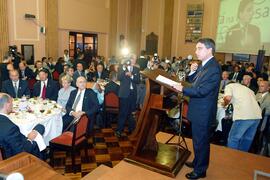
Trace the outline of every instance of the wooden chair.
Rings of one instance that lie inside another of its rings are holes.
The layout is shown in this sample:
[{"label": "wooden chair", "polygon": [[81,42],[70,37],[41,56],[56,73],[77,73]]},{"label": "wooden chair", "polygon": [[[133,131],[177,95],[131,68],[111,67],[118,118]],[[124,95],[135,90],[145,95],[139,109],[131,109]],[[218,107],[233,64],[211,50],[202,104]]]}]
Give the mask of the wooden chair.
[{"label": "wooden chair", "polygon": [[[117,114],[115,115],[119,114],[119,97],[113,92],[109,92],[104,95],[104,109],[105,121],[107,121],[108,114]],[[106,126],[106,123],[105,124]]]},{"label": "wooden chair", "polygon": [[59,136],[51,140],[49,144],[50,148],[50,163],[53,167],[54,165],[54,160],[53,155],[54,157],[54,152],[56,149],[61,150],[69,151],[71,152],[72,162],[72,168],[74,173],[75,171],[75,154],[76,150],[81,148],[84,147],[85,151],[85,156],[88,156],[87,149],[87,129],[89,121],[87,115],[83,115],[79,120],[74,122],[74,132],[67,131],[62,134]]}]

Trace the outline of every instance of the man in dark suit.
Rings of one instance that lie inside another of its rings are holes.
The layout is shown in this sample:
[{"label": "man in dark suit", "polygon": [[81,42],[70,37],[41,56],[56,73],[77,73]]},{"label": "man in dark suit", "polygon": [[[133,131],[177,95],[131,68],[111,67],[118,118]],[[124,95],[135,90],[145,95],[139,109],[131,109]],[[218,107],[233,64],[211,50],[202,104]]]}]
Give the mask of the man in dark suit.
[{"label": "man in dark suit", "polygon": [[75,71],[73,76],[73,80],[76,82],[78,77],[83,76],[81,77],[86,77],[85,71],[82,62],[81,64],[80,62],[76,64],[76,71]]},{"label": "man in dark suit", "polygon": [[48,79],[48,70],[44,69],[43,69],[39,71],[39,77],[40,81],[39,81],[34,84],[33,95],[35,97],[40,97],[44,99],[48,99],[56,101],[57,99],[59,87],[58,83],[51,79]]},{"label": "man in dark suit", "polygon": [[195,155],[193,162],[187,162],[186,165],[195,169],[185,176],[189,179],[197,179],[201,178],[206,177],[206,172],[209,164],[210,152],[209,132],[210,126],[212,121],[215,121],[217,109],[217,104],[219,88],[221,77],[221,67],[213,56],[215,49],[215,43],[212,39],[204,38],[199,40],[196,46],[196,54],[198,59],[202,61],[202,66],[198,67],[197,72],[191,87],[184,87],[180,84],[174,85],[174,88],[181,92],[186,96],[190,97],[188,113],[188,119],[191,121],[193,146]]},{"label": "man in dark suit", "polygon": [[140,77],[139,68],[135,66],[136,62],[136,55],[132,54],[129,60],[126,60],[123,65],[119,67],[118,78],[120,82],[119,94],[120,102],[119,116],[117,128],[115,134],[117,137],[121,137],[121,134],[124,129],[125,122],[128,118],[128,129],[130,134],[133,130],[134,130],[136,125],[135,122],[136,105],[137,95],[137,86],[140,82]]},{"label": "man in dark suit", "polygon": [[98,79],[102,79],[104,80],[108,78],[108,74],[106,70],[104,69],[104,65],[100,63],[99,63],[96,68],[97,70],[98,71],[94,72],[93,81],[97,81]]},{"label": "man in dark suit", "polygon": [[11,97],[16,98],[21,98],[23,96],[30,96],[30,90],[29,90],[27,81],[19,79],[19,74],[17,70],[11,70],[9,73],[10,80],[7,80],[3,82],[2,91],[4,93],[6,93],[10,95]]},{"label": "man in dark suit", "polygon": [[95,116],[98,110],[99,105],[96,93],[91,89],[86,89],[86,81],[85,77],[82,77],[82,76],[77,78],[76,84],[78,88],[78,89],[72,91],[69,97],[68,101],[66,105],[66,113],[63,117],[63,131],[67,129],[74,119],[79,119],[83,114],[87,114],[87,115],[89,119],[88,129],[88,133],[92,132],[95,120]]},{"label": "man in dark suit", "polygon": [[20,79],[27,80],[34,78],[35,78],[35,74],[34,73],[28,66],[27,68],[27,64],[24,62],[20,62],[19,65],[19,75]]},{"label": "man in dark suit", "polygon": [[235,64],[234,69],[232,73],[230,73],[229,78],[229,80],[236,82],[241,82],[243,78],[243,72],[240,71],[240,68],[237,64],[236,66]]},{"label": "man in dark suit", "polygon": [[11,121],[7,115],[12,112],[12,105],[13,107],[12,99],[9,95],[4,93],[0,93],[0,127],[2,127],[0,133],[0,145],[4,150],[4,154],[5,158],[8,158],[17,154],[21,152],[27,152],[32,154],[40,158],[43,157],[40,155],[42,155],[38,147],[36,142],[34,140],[38,135],[38,133],[43,134],[44,132],[44,126],[39,124],[38,127],[33,129],[40,129],[38,130],[33,130],[29,133],[27,137],[26,137],[22,134],[21,133],[18,126],[17,126]]}]

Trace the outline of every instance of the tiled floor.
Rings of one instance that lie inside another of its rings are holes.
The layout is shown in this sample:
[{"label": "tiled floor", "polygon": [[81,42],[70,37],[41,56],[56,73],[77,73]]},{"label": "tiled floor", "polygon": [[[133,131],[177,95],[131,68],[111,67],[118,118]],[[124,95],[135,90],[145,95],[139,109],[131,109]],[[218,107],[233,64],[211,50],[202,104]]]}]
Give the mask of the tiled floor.
[{"label": "tiled floor", "polygon": [[79,179],[87,174],[93,170],[101,164],[111,167],[115,166],[118,163],[125,157],[126,157],[132,152],[135,141],[129,137],[124,132],[122,137],[118,138],[114,135],[114,131],[115,127],[111,128],[105,129],[96,129],[94,134],[95,141],[95,145],[93,145],[93,139],[91,136],[88,140],[88,157],[85,156],[84,149],[77,153],[75,161],[77,173],[73,173],[71,163],[71,157],[70,153],[67,153],[63,151],[58,151],[54,153],[54,170],[72,179]]}]

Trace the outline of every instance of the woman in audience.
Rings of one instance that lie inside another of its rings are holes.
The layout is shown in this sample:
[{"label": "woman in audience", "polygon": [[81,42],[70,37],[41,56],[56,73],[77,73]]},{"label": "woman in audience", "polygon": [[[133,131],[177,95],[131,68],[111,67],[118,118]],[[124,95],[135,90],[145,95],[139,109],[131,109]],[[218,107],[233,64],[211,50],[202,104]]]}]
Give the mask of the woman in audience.
[{"label": "woman in audience", "polygon": [[62,82],[62,88],[59,90],[58,95],[57,103],[63,107],[65,108],[67,102],[69,98],[71,91],[75,90],[76,88],[72,86],[71,85],[73,79],[68,75],[64,76],[63,76],[61,80]]},{"label": "woman in audience", "polygon": [[94,81],[93,78],[96,71],[96,61],[91,61],[88,69],[87,77],[87,81]]}]

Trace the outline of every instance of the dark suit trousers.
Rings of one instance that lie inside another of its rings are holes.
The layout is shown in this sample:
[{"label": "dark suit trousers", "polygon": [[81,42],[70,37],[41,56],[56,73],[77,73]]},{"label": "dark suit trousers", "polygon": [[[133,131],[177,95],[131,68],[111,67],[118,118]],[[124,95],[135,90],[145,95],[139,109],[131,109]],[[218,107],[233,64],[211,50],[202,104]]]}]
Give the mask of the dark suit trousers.
[{"label": "dark suit trousers", "polygon": [[134,90],[131,90],[130,95],[126,98],[120,98],[120,104],[119,117],[118,122],[117,131],[121,132],[124,130],[125,122],[128,118],[128,128],[129,132],[132,132],[135,128],[135,120],[132,116],[132,111],[133,113],[136,109],[136,94]]},{"label": "dark suit trousers", "polygon": [[72,121],[73,121],[74,117],[71,116],[67,114],[66,114],[62,117],[63,123],[63,127],[62,132],[67,128]]},{"label": "dark suit trousers", "polygon": [[193,161],[194,167],[194,171],[199,174],[202,173],[206,172],[207,169],[209,164],[210,152],[209,132],[209,126],[206,120],[204,124],[203,121],[204,120],[199,120],[199,122],[197,121],[192,121],[191,126],[192,124],[192,137],[194,152],[195,156]]}]

